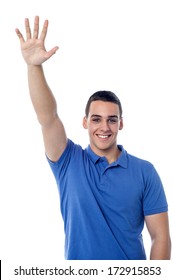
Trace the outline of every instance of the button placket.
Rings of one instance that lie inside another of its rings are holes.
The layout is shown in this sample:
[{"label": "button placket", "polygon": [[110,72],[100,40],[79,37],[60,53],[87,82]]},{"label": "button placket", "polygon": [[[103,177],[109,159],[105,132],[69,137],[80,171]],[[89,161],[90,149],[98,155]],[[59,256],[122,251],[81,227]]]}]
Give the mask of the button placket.
[{"label": "button placket", "polygon": [[107,190],[108,185],[109,186],[108,182],[109,180],[108,181],[107,171],[109,168],[107,161],[103,158],[101,158],[100,163],[101,170],[100,179],[99,189],[102,190]]}]

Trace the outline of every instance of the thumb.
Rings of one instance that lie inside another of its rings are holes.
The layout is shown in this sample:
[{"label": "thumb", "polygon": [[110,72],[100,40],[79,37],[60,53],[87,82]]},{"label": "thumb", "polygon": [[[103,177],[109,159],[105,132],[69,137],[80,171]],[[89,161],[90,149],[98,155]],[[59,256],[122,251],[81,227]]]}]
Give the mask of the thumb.
[{"label": "thumb", "polygon": [[50,57],[56,53],[56,51],[60,48],[57,46],[51,49],[51,50],[47,52],[48,56],[49,57]]}]

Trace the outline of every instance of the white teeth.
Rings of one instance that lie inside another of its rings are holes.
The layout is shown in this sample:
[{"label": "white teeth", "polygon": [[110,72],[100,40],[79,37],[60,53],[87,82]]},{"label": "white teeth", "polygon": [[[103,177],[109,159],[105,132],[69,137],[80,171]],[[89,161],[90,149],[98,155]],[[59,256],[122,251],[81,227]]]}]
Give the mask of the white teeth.
[{"label": "white teeth", "polygon": [[98,135],[99,138],[108,138],[110,136],[106,135]]}]

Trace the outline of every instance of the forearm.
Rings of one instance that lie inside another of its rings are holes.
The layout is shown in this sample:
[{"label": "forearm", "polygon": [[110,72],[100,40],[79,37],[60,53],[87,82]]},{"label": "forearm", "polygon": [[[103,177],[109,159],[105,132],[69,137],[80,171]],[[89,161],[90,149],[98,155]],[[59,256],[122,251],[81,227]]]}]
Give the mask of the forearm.
[{"label": "forearm", "polygon": [[153,240],[150,255],[150,260],[170,260],[171,256],[171,242],[169,236],[167,239],[163,240],[157,239]]},{"label": "forearm", "polygon": [[37,116],[38,120],[42,126],[49,124],[56,116],[57,114],[57,108],[56,101],[46,81],[44,74],[43,69],[41,65],[37,66],[33,65],[28,65],[28,81],[29,89],[31,100]]}]

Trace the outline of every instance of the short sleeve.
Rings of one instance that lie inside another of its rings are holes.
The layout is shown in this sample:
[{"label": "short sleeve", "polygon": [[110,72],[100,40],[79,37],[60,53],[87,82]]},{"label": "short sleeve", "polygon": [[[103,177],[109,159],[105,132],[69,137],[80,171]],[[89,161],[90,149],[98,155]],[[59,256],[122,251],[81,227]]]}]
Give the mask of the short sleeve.
[{"label": "short sleeve", "polygon": [[166,197],[162,182],[161,181],[160,177],[152,164],[150,164],[147,166],[147,170],[145,170],[146,173],[145,178],[146,176],[145,183],[145,187],[143,199],[143,207],[144,215],[148,215],[157,214],[163,212],[167,212],[168,210],[168,206]]},{"label": "short sleeve", "polygon": [[58,182],[61,177],[65,174],[71,159],[72,151],[73,153],[74,143],[70,140],[68,139],[67,145],[64,151],[61,156],[58,160],[59,161],[53,162],[46,156],[47,159],[51,169],[55,177],[57,182]]}]

